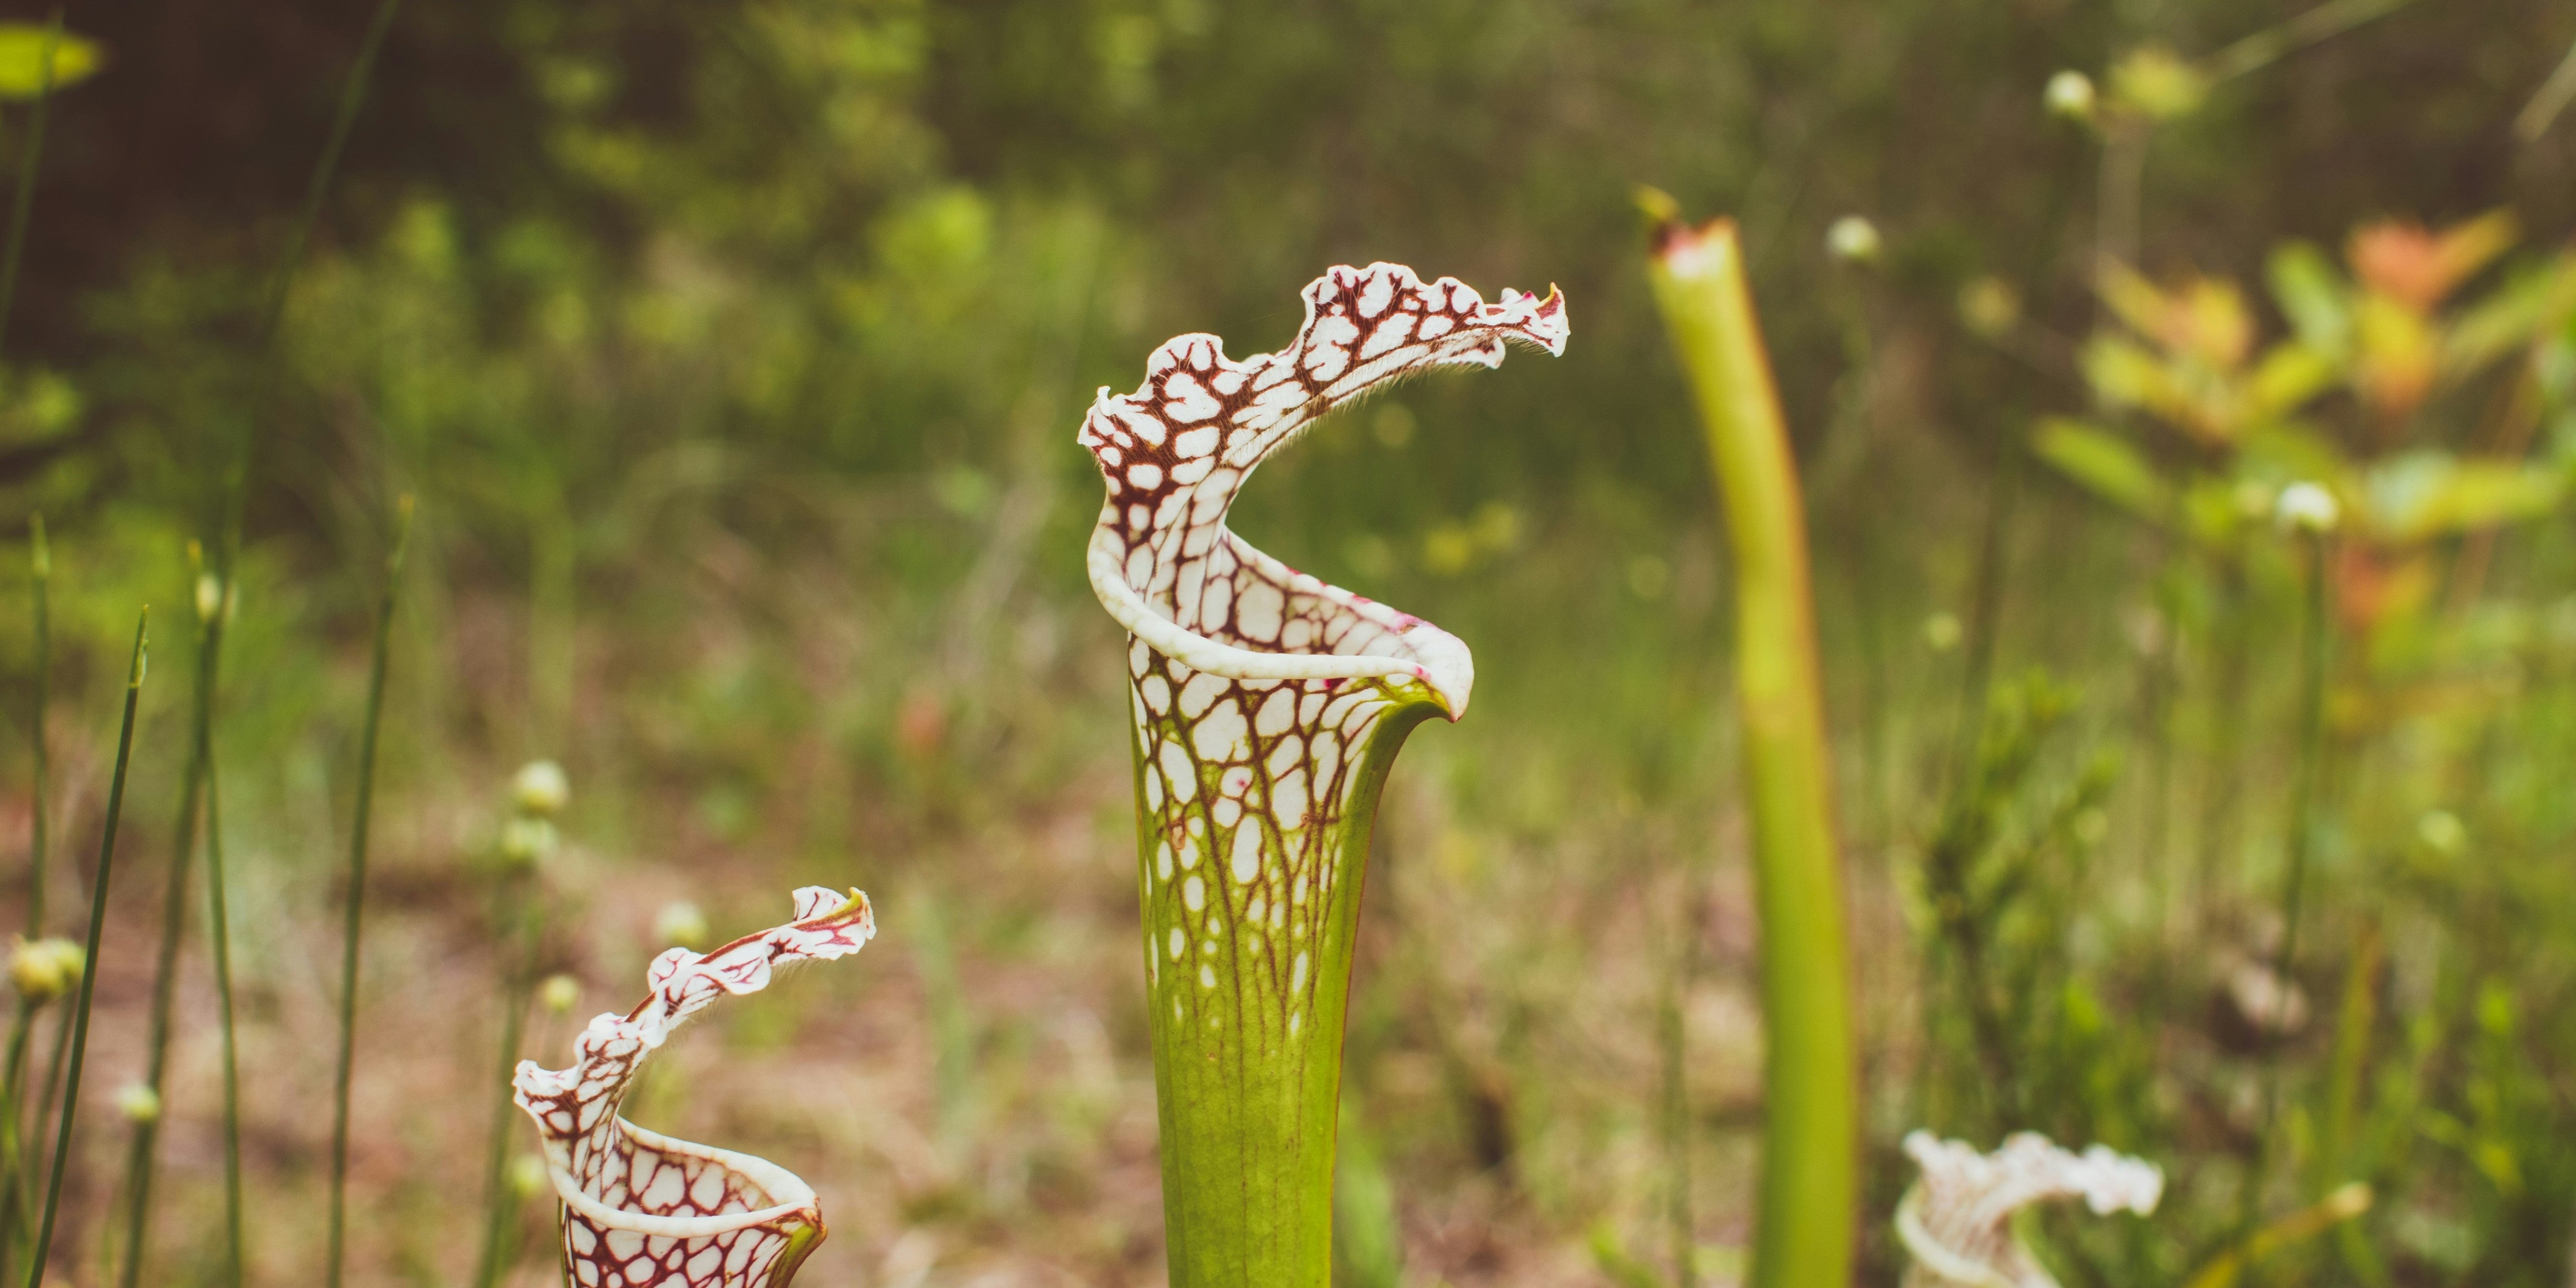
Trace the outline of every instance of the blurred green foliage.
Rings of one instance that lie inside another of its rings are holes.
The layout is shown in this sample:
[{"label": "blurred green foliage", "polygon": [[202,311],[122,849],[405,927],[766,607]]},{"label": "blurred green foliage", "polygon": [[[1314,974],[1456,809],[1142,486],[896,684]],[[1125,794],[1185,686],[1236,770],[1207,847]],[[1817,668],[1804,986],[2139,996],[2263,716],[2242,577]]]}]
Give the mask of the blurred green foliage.
[{"label": "blurred green foliage", "polygon": [[[1622,955],[1640,908],[1683,908],[1709,963],[1689,992],[1699,1236],[1713,1265],[1742,1243],[1753,1034],[1726,1018],[1748,983],[1717,528],[1689,410],[1648,303],[1628,192],[1643,181],[1739,219],[1807,483],[1854,889],[1869,1134],[1868,1282],[1889,1281],[1904,1129],[1993,1138],[2025,1126],[2149,1155],[2174,1181],[2152,1224],[2051,1214],[2037,1228],[2067,1284],[2176,1283],[2236,1240],[2265,1016],[2283,1026],[2288,1099],[2262,1211],[2278,1218],[2364,1179],[2380,1201],[2247,1271],[2266,1282],[2562,1284],[2576,1227],[2576,886],[2564,869],[2576,832],[2576,548],[2561,508],[2576,447],[2576,354],[2563,243],[2576,223],[2576,124],[2522,139],[2511,126],[2576,35],[2576,18],[2542,0],[2360,6],[2325,40],[2274,38],[2310,6],[2209,0],[1739,1],[776,0],[574,6],[491,0],[404,10],[270,362],[256,348],[257,291],[287,231],[363,16],[312,0],[233,10],[146,0],[72,15],[97,70],[54,102],[26,274],[0,373],[0,533],[54,523],[65,742],[94,736],[136,602],[185,602],[185,541],[214,531],[235,435],[256,443],[222,739],[252,907],[323,910],[388,498],[421,498],[387,760],[392,889],[434,892],[489,781],[527,757],[560,756],[582,784],[578,831],[634,869],[696,858],[871,882],[933,912],[904,949],[933,986],[939,1151],[1016,1126],[1039,1140],[1033,1182],[924,1188],[905,1210],[999,1239],[1006,1193],[1089,1196],[1099,1093],[1039,1098],[1025,1030],[974,1011],[976,962],[1060,960],[1065,906],[1125,927],[1117,861],[1088,886],[1036,856],[1071,817],[1124,819],[1115,642],[1077,566],[1098,483],[1069,438],[1092,388],[1131,388],[1153,342],[1202,329],[1249,353],[1291,334],[1296,288],[1332,261],[1398,260],[1484,288],[1565,286],[1577,335],[1565,361],[1416,384],[1321,426],[1251,489],[1237,524],[1290,562],[1438,621],[1479,650],[1476,715],[1415,750],[1391,797],[1348,1075],[1371,1145],[1349,1261],[1373,1283],[1467,1274],[1482,1245],[1427,1215],[1430,1194],[1475,1194],[1488,1227],[1650,1281],[1661,1232],[1650,969]],[[2271,509],[2291,481],[2321,482],[2344,504],[2318,885],[2293,979],[2267,976],[2288,767],[2293,562]],[[1874,222],[1873,257],[1835,259],[1825,230],[1853,212]],[[246,941],[245,978],[283,971],[288,948]],[[1141,1019],[1110,1013],[1121,1058],[1142,1050]],[[0,664],[23,676],[29,642],[0,630]],[[0,148],[23,144],[15,101],[0,101]]]}]

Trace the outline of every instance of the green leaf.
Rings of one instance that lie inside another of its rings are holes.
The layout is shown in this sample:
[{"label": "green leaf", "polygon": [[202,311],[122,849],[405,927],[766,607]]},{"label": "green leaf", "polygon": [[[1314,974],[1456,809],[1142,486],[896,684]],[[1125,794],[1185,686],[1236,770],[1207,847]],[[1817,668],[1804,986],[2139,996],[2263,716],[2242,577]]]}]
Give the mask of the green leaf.
[{"label": "green leaf", "polygon": [[2260,359],[2246,386],[2246,413],[2258,420],[2270,420],[2298,409],[2333,386],[2339,375],[2337,364],[2320,351],[2302,342],[2292,341],[2276,345]]},{"label": "green leaf", "polygon": [[2093,493],[2132,512],[2160,522],[2170,516],[2173,500],[2172,488],[2147,459],[2126,440],[2105,429],[2066,418],[2044,419],[2033,438],[2033,449],[2043,459]]},{"label": "green leaf", "polygon": [[2268,275],[2275,300],[2301,341],[2316,352],[2338,359],[2350,351],[2351,326],[2349,288],[2321,249],[2309,242],[2294,241],[2278,247],[2269,258]]},{"label": "green leaf", "polygon": [[2139,344],[2111,335],[2097,335],[2083,352],[2084,373],[2097,394],[2113,406],[2167,406],[2176,400],[2172,377],[2157,357]]},{"label": "green leaf", "polygon": [[[2245,486],[2220,476],[2209,476],[2192,481],[2182,493],[2179,507],[2184,529],[2194,541],[2211,548],[2226,548],[2237,538],[2248,521]],[[2268,509],[2269,490],[2256,483],[2253,487],[2266,500]]]},{"label": "green leaf", "polygon": [[2379,464],[2368,473],[2364,488],[2370,524],[2386,539],[2410,542],[2535,518],[2554,510],[2565,496],[2566,476],[2559,470],[2499,459],[2460,459],[2430,451],[2409,453]]},{"label": "green leaf", "polygon": [[2333,439],[2310,425],[2292,420],[2262,426],[2245,438],[2239,458],[2241,476],[2277,487],[2304,480],[2322,483],[2331,490],[2342,491],[2340,484],[2352,470],[2350,460]]},{"label": "green leaf", "polygon": [[52,32],[44,24],[0,23],[0,100],[32,100],[45,90],[45,50],[49,38],[53,40],[51,89],[60,90],[87,78],[101,68],[104,50],[97,43],[68,32]]},{"label": "green leaf", "polygon": [[2455,378],[2471,374],[2496,360],[2529,345],[2576,313],[2576,262],[2563,254],[2541,266],[2520,272],[2480,300],[2464,308],[2443,339],[2441,363],[2445,375]]},{"label": "green leaf", "polygon": [[2098,289],[2103,301],[2135,332],[2144,337],[2161,338],[2167,330],[2166,319],[2173,306],[2163,291],[2129,266],[2107,261],[2100,269]]}]

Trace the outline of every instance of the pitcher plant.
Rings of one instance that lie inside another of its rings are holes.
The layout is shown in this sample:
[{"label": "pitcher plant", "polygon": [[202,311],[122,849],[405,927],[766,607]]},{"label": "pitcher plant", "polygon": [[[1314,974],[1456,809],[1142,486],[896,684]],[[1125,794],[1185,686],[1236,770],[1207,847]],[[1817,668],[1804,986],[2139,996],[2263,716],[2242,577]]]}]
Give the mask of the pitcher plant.
[{"label": "pitcher plant", "polygon": [[1335,267],[1304,289],[1305,321],[1286,349],[1232,361],[1215,335],[1180,335],[1154,350],[1136,393],[1100,393],[1078,435],[1101,467],[1108,493],[1088,549],[1089,579],[1105,609],[1128,631],[1140,888],[1160,1121],[1170,1281],[1176,1288],[1234,1285],[1321,1288],[1330,1281],[1332,1188],[1344,1019],[1365,860],[1385,776],[1408,733],[1430,715],[1462,716],[1474,678],[1468,647],[1434,625],[1287,567],[1226,529],[1228,505],[1258,464],[1328,412],[1384,384],[1440,366],[1498,366],[1512,341],[1560,354],[1568,336],[1563,297],[1506,290],[1494,304],[1452,277],[1426,283],[1405,266]]},{"label": "pitcher plant", "polygon": [[872,909],[864,893],[808,886],[794,893],[795,920],[699,954],[677,946],[657,956],[648,971],[649,996],[626,1015],[602,1014],[578,1037],[574,1065],[556,1072],[523,1060],[514,1079],[517,1103],[537,1122],[549,1178],[562,1205],[565,1275],[580,1288],[785,1288],[826,1232],[812,1187],[782,1167],[757,1157],[667,1137],[629,1123],[616,1112],[644,1062],[681,1023],[722,996],[765,989],[779,967],[855,954],[875,933]]}]

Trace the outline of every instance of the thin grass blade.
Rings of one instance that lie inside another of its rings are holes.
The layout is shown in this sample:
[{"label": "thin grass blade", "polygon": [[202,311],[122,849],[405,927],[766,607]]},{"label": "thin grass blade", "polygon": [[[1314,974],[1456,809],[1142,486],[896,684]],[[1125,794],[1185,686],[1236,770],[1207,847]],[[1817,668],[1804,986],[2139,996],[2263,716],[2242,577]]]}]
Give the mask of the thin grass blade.
[{"label": "thin grass blade", "polygon": [[140,692],[146,675],[148,650],[148,608],[138,622],[123,710],[118,745],[103,824],[84,950],[84,962],[64,1086],[64,1102],[56,1137],[43,1213],[24,1288],[40,1288],[56,1227],[74,1127],[93,1004],[105,914]]},{"label": "thin grass blade", "polygon": [[414,508],[412,498],[402,497],[375,622],[368,691],[363,721],[345,904],[339,1027],[334,1096],[326,1283],[334,1288],[342,1283],[345,1252],[345,1207],[349,1136],[349,1106],[353,1068],[357,989],[373,790],[391,631]]}]

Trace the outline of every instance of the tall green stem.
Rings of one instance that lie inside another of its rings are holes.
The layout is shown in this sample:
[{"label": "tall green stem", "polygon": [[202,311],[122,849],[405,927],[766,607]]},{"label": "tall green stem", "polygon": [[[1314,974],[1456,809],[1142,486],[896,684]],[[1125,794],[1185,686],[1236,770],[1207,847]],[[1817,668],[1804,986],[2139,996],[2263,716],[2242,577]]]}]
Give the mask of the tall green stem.
[{"label": "tall green stem", "polygon": [[1733,224],[1721,219],[1697,230],[1668,222],[1659,234],[1650,275],[1706,431],[1735,564],[1738,684],[1761,930],[1760,962],[1765,1020],[1765,1138],[1751,1280],[1759,1288],[1820,1288],[1849,1282],[1856,1202],[1857,1100],[1838,855],[1834,831],[1802,501],[1790,448],[1744,274],[1741,248]]},{"label": "tall green stem", "polygon": [[32,788],[32,831],[30,855],[27,933],[31,938],[41,936],[45,926],[49,837],[49,765],[46,732],[50,701],[51,667],[49,595],[51,561],[42,514],[30,518],[34,655],[33,703],[31,712]]},{"label": "tall green stem", "polygon": [[265,289],[259,333],[263,347],[273,347],[282,322],[291,279],[318,220],[342,154],[371,81],[372,71],[400,7],[400,0],[380,0],[344,85],[330,133],[308,181],[307,190],[287,242]]},{"label": "tall green stem", "polygon": [[[35,665],[32,730],[34,787],[27,935],[41,937],[45,923],[48,831],[46,717],[50,699],[50,654],[48,588],[51,565],[41,513],[30,517]],[[22,149],[5,249],[0,252],[0,338],[5,338],[32,213],[32,203],[53,85],[53,70],[62,30],[62,12],[56,8],[39,49],[38,91],[30,110],[27,140]]]},{"label": "tall green stem", "polygon": [[1675,1288],[1695,1288],[1697,1281],[1695,1261],[1696,1240],[1691,1181],[1691,1119],[1688,1090],[1686,995],[1692,981],[1696,929],[1689,911],[1692,900],[1685,898],[1676,920],[1676,942],[1668,946],[1663,965],[1666,975],[1657,1010],[1661,1094],[1660,1115],[1667,1174],[1665,1220]]},{"label": "tall green stem", "polygon": [[[2290,802],[2285,864],[2280,897],[2281,941],[2273,970],[2284,998],[2293,987],[2306,885],[2316,830],[2316,806],[2324,758],[2324,692],[2329,642],[2326,570],[2327,538],[2314,532],[2302,535],[2304,559],[2297,723],[2297,758]],[[2262,1118],[2245,1184],[2243,1226],[2250,1233],[2259,1221],[2280,1101],[2282,1015],[2261,1017],[2262,1067]]]},{"label": "tall green stem", "polygon": [[406,496],[399,502],[396,525],[375,621],[367,697],[363,721],[345,899],[337,1053],[335,1071],[326,1283],[335,1288],[342,1282],[345,1248],[345,1208],[350,1106],[362,926],[373,791],[391,632],[413,512],[412,498]]},{"label": "tall green stem", "polygon": [[0,1090],[0,1109],[5,1109],[5,1116],[0,1118],[0,1165],[8,1169],[0,1184],[0,1239],[0,1279],[6,1279],[6,1269],[21,1246],[32,1246],[32,1219],[24,1201],[26,1196],[17,1183],[24,1164],[21,1132],[26,1051],[38,1003],[22,993],[15,1005],[7,1043],[7,1068],[5,1090]]},{"label": "tall green stem", "polygon": [[[188,911],[188,884],[196,849],[220,653],[220,611],[204,613],[201,608],[196,661],[192,679],[188,751],[173,834],[172,856],[164,890],[163,917],[156,955],[143,1084],[160,1104],[172,1034],[178,958]],[[164,1113],[154,1112],[136,1117],[125,1170],[126,1227],[119,1282],[125,1288],[139,1284],[150,1220],[157,1159],[157,1137]],[[191,543],[192,564],[202,555]]]},{"label": "tall green stem", "polygon": [[4,338],[14,297],[26,236],[31,219],[33,195],[52,93],[55,61],[62,32],[62,12],[58,6],[49,20],[39,51],[38,92],[31,106],[27,141],[22,152],[5,250],[0,252],[0,338]]},{"label": "tall green stem", "polygon": [[[46,720],[50,699],[49,552],[41,513],[30,517],[34,670],[31,730],[33,773],[26,935],[30,940],[42,938],[46,922],[49,825]],[[10,1254],[32,1243],[30,1203],[33,1195],[20,1126],[25,1122],[24,1065],[27,1035],[34,1020],[34,1007],[22,996],[16,1009],[7,1058],[5,1094],[0,1094],[0,1113],[5,1113],[5,1142],[0,1142],[0,1161],[7,1165],[7,1175],[0,1178],[0,1211],[6,1214],[6,1230],[0,1232],[0,1278],[5,1278]],[[0,318],[5,318],[5,295],[0,295]],[[41,1129],[44,1110],[40,1104],[37,1125]],[[51,58],[49,50],[45,59],[49,81]]]},{"label": "tall green stem", "polygon": [[116,838],[119,826],[139,696],[147,668],[148,609],[138,623],[122,717],[121,728],[93,884],[78,1002],[74,1013],[72,1037],[61,1112],[44,1208],[24,1287],[39,1288],[50,1253],[70,1151],[95,989]]},{"label": "tall green stem", "polygon": [[501,1091],[484,1161],[485,1209],[477,1265],[472,1283],[478,1288],[493,1288],[505,1269],[505,1237],[521,1205],[507,1184],[506,1166],[512,1132],[520,1118],[510,1081],[521,1048],[538,937],[542,929],[533,874],[524,879],[505,882],[497,893],[497,912],[510,926],[510,953],[501,983],[502,1029],[498,1050],[496,1087]]},{"label": "tall green stem", "polygon": [[2251,677],[2254,627],[2251,590],[2247,580],[2244,549],[2232,546],[2219,555],[2214,633],[2215,671],[2209,718],[2213,743],[2200,792],[2193,916],[2196,931],[2207,931],[2222,901],[2221,880],[2241,862],[2243,781],[2245,766],[2245,711]]},{"label": "tall green stem", "polygon": [[2021,449],[2009,434],[1998,438],[1992,486],[1982,531],[1977,571],[1965,637],[1966,648],[1949,773],[1954,795],[1969,788],[1985,731],[2006,589],[2010,581],[2011,532],[2018,505],[2023,459]]},{"label": "tall green stem", "polygon": [[[227,1247],[224,1281],[236,1288],[243,1282],[245,1254],[236,1030],[229,953],[229,928],[210,727],[202,724],[196,771],[205,778],[208,843],[210,935],[218,993],[224,1088],[223,1122]],[[259,333],[262,355],[274,361],[292,278],[318,220],[401,0],[380,0],[343,87],[330,132],[308,180],[307,192],[261,295]],[[204,631],[209,682],[219,659],[222,628],[233,599],[253,442],[251,430],[242,429],[230,470],[215,555],[216,606]],[[140,1174],[125,1282],[130,1288],[140,1263],[140,1233],[148,1216],[149,1158]],[[338,1276],[339,1188],[334,1186],[332,1275]],[[345,1141],[336,1141],[335,1163],[344,1161]],[[182,881],[173,883],[172,907],[176,909]],[[347,1060],[344,1049],[341,1071],[345,1082]]]},{"label": "tall green stem", "polygon": [[210,933],[219,1015],[222,1079],[226,1252],[224,1284],[239,1288],[244,1281],[245,1242],[244,1199],[239,1111],[239,1083],[234,1002],[229,944],[229,922],[217,763],[210,743],[206,753],[206,844]]}]

